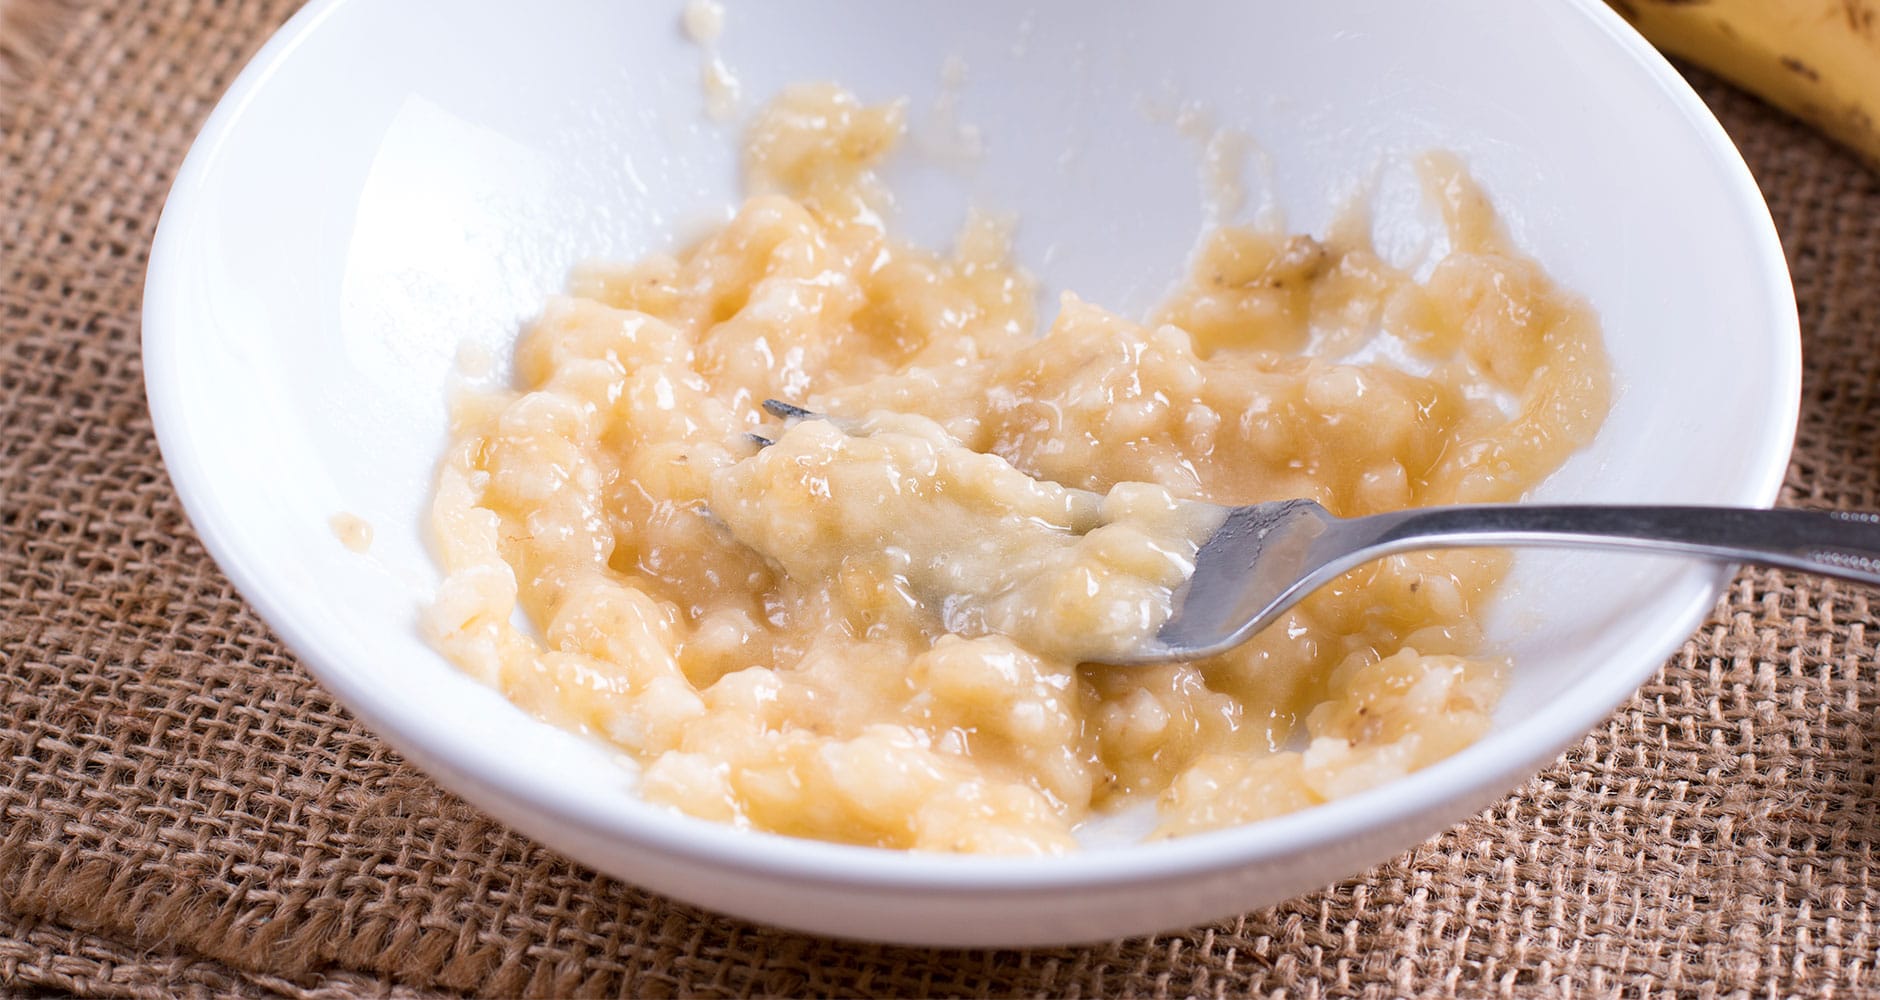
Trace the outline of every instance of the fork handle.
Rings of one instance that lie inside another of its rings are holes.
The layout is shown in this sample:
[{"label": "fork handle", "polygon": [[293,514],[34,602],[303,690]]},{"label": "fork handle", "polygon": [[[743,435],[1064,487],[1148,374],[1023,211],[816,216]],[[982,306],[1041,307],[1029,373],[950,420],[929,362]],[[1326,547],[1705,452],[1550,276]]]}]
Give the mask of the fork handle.
[{"label": "fork handle", "polygon": [[1748,562],[1880,585],[1880,512],[1771,510],[1757,508],[1507,504],[1419,508],[1352,519],[1342,526],[1356,534],[1352,540],[1379,555],[1425,548],[1461,546],[1550,545],[1685,554],[1732,562]]}]

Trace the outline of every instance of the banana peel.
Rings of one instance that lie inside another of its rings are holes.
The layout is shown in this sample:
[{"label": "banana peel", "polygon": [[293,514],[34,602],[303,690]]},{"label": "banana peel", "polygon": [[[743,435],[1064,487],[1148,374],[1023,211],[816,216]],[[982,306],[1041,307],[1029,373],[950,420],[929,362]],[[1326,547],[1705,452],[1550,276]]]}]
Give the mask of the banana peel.
[{"label": "banana peel", "polygon": [[1610,5],[1661,51],[1705,68],[1807,122],[1855,153],[1871,168],[1880,169],[1880,35],[1880,0],[1607,0]]}]

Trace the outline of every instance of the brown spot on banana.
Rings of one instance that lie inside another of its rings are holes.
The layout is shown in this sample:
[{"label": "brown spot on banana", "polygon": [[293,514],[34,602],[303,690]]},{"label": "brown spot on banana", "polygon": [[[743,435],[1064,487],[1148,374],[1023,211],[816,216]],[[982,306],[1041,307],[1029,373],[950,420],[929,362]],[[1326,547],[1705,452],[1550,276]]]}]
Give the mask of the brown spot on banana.
[{"label": "brown spot on banana", "polygon": [[1872,6],[1865,0],[1841,0],[1841,7],[1849,30],[1870,39],[1874,38],[1876,13]]},{"label": "brown spot on banana", "polygon": [[1782,56],[1779,63],[1786,69],[1805,77],[1809,80],[1818,82],[1820,78],[1819,73],[1803,61],[1792,56]]}]

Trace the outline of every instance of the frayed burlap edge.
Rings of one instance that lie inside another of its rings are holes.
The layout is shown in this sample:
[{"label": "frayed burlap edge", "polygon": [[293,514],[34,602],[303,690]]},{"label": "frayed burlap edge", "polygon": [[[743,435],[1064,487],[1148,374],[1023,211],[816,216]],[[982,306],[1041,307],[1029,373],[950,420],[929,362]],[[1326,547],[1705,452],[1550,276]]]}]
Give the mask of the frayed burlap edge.
[{"label": "frayed burlap edge", "polygon": [[8,107],[14,103],[13,92],[24,86],[44,65],[85,4],[86,0],[0,0],[0,118],[5,118]]},{"label": "frayed burlap edge", "polygon": [[143,948],[48,921],[19,917],[0,910],[0,982],[11,995],[36,995],[62,992],[74,995],[149,1000],[189,997],[291,998],[295,1000],[336,1000],[353,997],[428,998],[442,995],[392,986],[378,979],[353,973],[309,974],[294,978],[240,971],[182,950]]}]

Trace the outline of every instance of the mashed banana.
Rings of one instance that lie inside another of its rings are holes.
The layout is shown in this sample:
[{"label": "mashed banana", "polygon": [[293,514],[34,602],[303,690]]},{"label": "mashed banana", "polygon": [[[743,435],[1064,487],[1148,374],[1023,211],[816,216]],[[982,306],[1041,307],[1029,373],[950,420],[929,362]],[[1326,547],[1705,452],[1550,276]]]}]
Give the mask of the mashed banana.
[{"label": "mashed banana", "polygon": [[1030,651],[1069,662],[1106,661],[1142,648],[1171,616],[1174,591],[1192,574],[1198,549],[1224,519],[1225,508],[1178,499],[1163,487],[1140,483],[1116,484],[1106,496],[1033,479],[998,457],[965,449],[934,422],[918,416],[878,412],[844,430],[825,420],[809,420],[788,431],[763,454],[718,471],[713,477],[709,508],[739,541],[768,556],[793,580],[826,580],[845,603],[841,616],[851,630],[917,645],[941,634],[1010,636]]},{"label": "mashed banana", "polygon": [[[1272,816],[1376,785],[1443,758],[1483,733],[1500,692],[1502,663],[1480,656],[1480,615],[1507,562],[1499,552],[1471,550],[1393,556],[1349,573],[1235,651],[1205,662],[1148,668],[1078,666],[1093,653],[1155,630],[1211,524],[1206,506],[1308,496],[1341,516],[1438,503],[1515,500],[1596,433],[1607,409],[1608,370],[1591,312],[1508,244],[1487,201],[1455,161],[1433,157],[1424,167],[1451,249],[1422,282],[1380,260],[1355,219],[1321,240],[1229,227],[1206,240],[1190,277],[1146,326],[1066,295],[1048,330],[1035,329],[1030,284],[1009,262],[1001,228],[974,219],[946,257],[890,240],[875,168],[902,131],[901,106],[866,107],[833,86],[792,89],[757,118],[745,157],[753,195],[727,225],[681,254],[579,269],[519,341],[514,389],[459,394],[431,518],[445,578],[423,621],[446,655],[535,714],[625,747],[644,763],[642,795],[694,815],[781,833],[894,848],[1015,853],[1070,851],[1079,822],[1129,802],[1156,799],[1163,836]],[[774,396],[854,423],[802,422],[781,433],[759,404]],[[1352,356],[1392,341],[1416,371]]]}]

